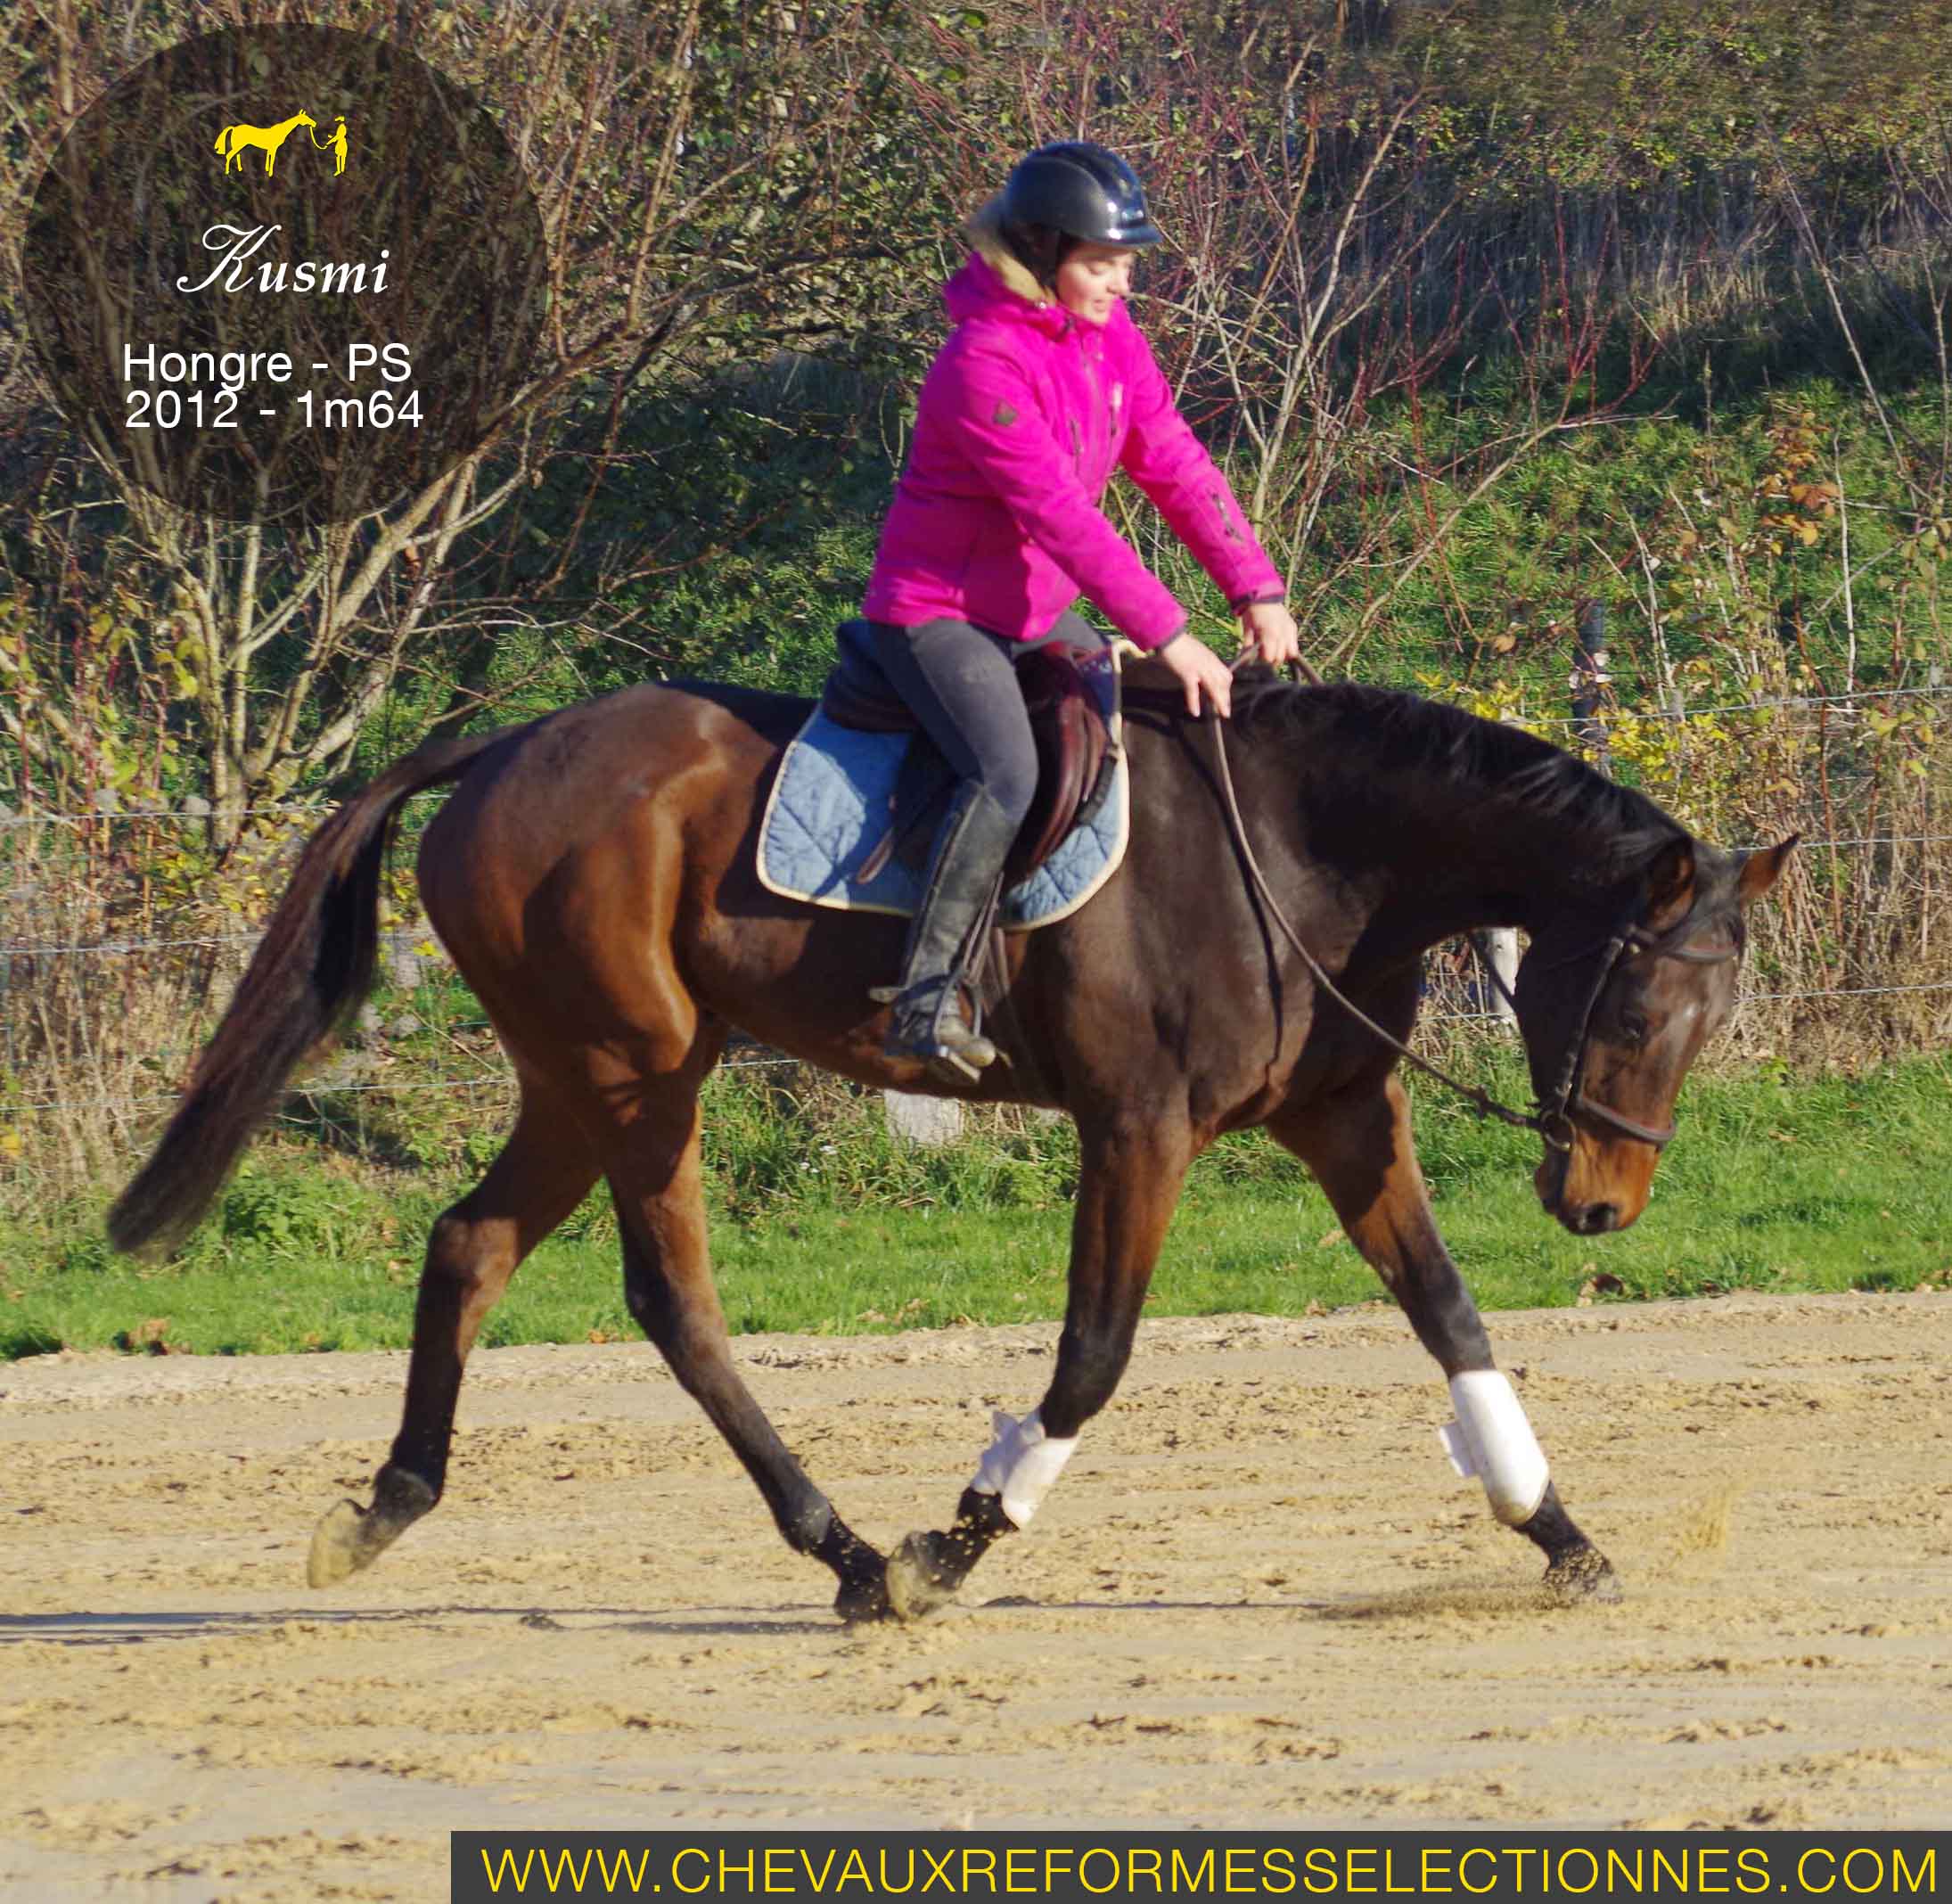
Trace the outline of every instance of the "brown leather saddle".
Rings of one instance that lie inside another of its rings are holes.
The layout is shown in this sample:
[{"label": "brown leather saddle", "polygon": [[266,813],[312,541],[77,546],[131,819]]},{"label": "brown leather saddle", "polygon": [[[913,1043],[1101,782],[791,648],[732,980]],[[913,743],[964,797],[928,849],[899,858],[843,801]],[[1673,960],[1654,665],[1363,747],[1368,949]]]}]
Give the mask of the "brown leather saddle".
[{"label": "brown leather saddle", "polygon": [[[1040,762],[1038,790],[1004,866],[1005,885],[1013,885],[1035,871],[1079,823],[1091,819],[1111,789],[1118,755],[1111,725],[1117,710],[1118,674],[1103,650],[1055,643],[1030,650],[1015,664]],[[855,876],[863,884],[882,870],[891,854],[925,856],[954,782],[947,764],[892,687],[875,658],[872,631],[864,620],[849,620],[837,629],[838,661],[821,692],[820,709],[835,725],[873,732],[911,732],[910,760],[919,760],[916,775],[905,771],[893,800],[889,829]]]}]

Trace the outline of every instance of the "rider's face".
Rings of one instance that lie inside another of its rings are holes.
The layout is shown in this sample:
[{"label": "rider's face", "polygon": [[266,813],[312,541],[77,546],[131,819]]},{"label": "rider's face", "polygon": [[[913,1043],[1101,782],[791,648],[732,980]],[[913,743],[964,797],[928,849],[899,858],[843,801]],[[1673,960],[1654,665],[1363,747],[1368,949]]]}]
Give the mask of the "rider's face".
[{"label": "rider's face", "polygon": [[1087,242],[1074,248],[1057,269],[1055,282],[1056,298],[1065,308],[1087,323],[1101,326],[1108,321],[1118,301],[1128,294],[1135,250]]}]

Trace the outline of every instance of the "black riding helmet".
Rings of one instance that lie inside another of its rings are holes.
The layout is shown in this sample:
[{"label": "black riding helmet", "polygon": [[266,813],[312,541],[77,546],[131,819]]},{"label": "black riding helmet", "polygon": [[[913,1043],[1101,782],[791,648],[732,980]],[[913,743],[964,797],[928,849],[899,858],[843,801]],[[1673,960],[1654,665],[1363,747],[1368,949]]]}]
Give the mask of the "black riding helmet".
[{"label": "black riding helmet", "polygon": [[1047,287],[1054,283],[1057,267],[1075,242],[1092,242],[1127,249],[1161,242],[1161,234],[1150,219],[1142,185],[1128,163],[1105,147],[1092,142],[1067,141],[1042,145],[1020,160],[1009,175],[1001,199],[1002,235],[1018,258]]}]

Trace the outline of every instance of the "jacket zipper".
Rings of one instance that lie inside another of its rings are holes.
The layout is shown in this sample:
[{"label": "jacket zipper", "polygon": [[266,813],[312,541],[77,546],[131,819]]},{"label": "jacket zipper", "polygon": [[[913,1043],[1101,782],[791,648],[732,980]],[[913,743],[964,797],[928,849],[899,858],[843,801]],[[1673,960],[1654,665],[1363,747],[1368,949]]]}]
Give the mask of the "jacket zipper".
[{"label": "jacket zipper", "polygon": [[[1103,408],[1101,389],[1095,367],[1082,338],[1080,338],[1080,356],[1090,396],[1087,422],[1099,419]],[[1083,475],[1083,451],[1079,449],[1079,474]],[[1073,425],[1074,447],[1077,439],[1077,426],[1074,419]],[[1104,433],[1101,431],[1099,435],[1102,441]]]}]

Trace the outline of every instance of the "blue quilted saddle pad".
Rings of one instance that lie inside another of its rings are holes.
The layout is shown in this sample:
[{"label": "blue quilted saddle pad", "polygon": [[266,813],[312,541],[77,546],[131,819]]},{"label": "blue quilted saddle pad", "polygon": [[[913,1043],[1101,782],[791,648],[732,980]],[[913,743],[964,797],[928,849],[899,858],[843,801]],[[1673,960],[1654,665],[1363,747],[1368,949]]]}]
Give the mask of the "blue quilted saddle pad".
[{"label": "blue quilted saddle pad", "polygon": [[[762,822],[758,857],[759,882],[776,895],[832,907],[909,916],[920,904],[928,841],[946,809],[949,771],[930,748],[936,773],[903,770],[912,735],[842,728],[816,708],[783,757]],[[1042,866],[1005,894],[998,920],[1005,930],[1021,931],[1062,919],[1080,907],[1116,872],[1127,848],[1129,810],[1128,763],[1120,747],[1111,764],[1112,783],[1094,813],[1073,828]],[[906,850],[889,850],[890,827]],[[894,811],[898,790],[903,794],[903,812]]]}]

